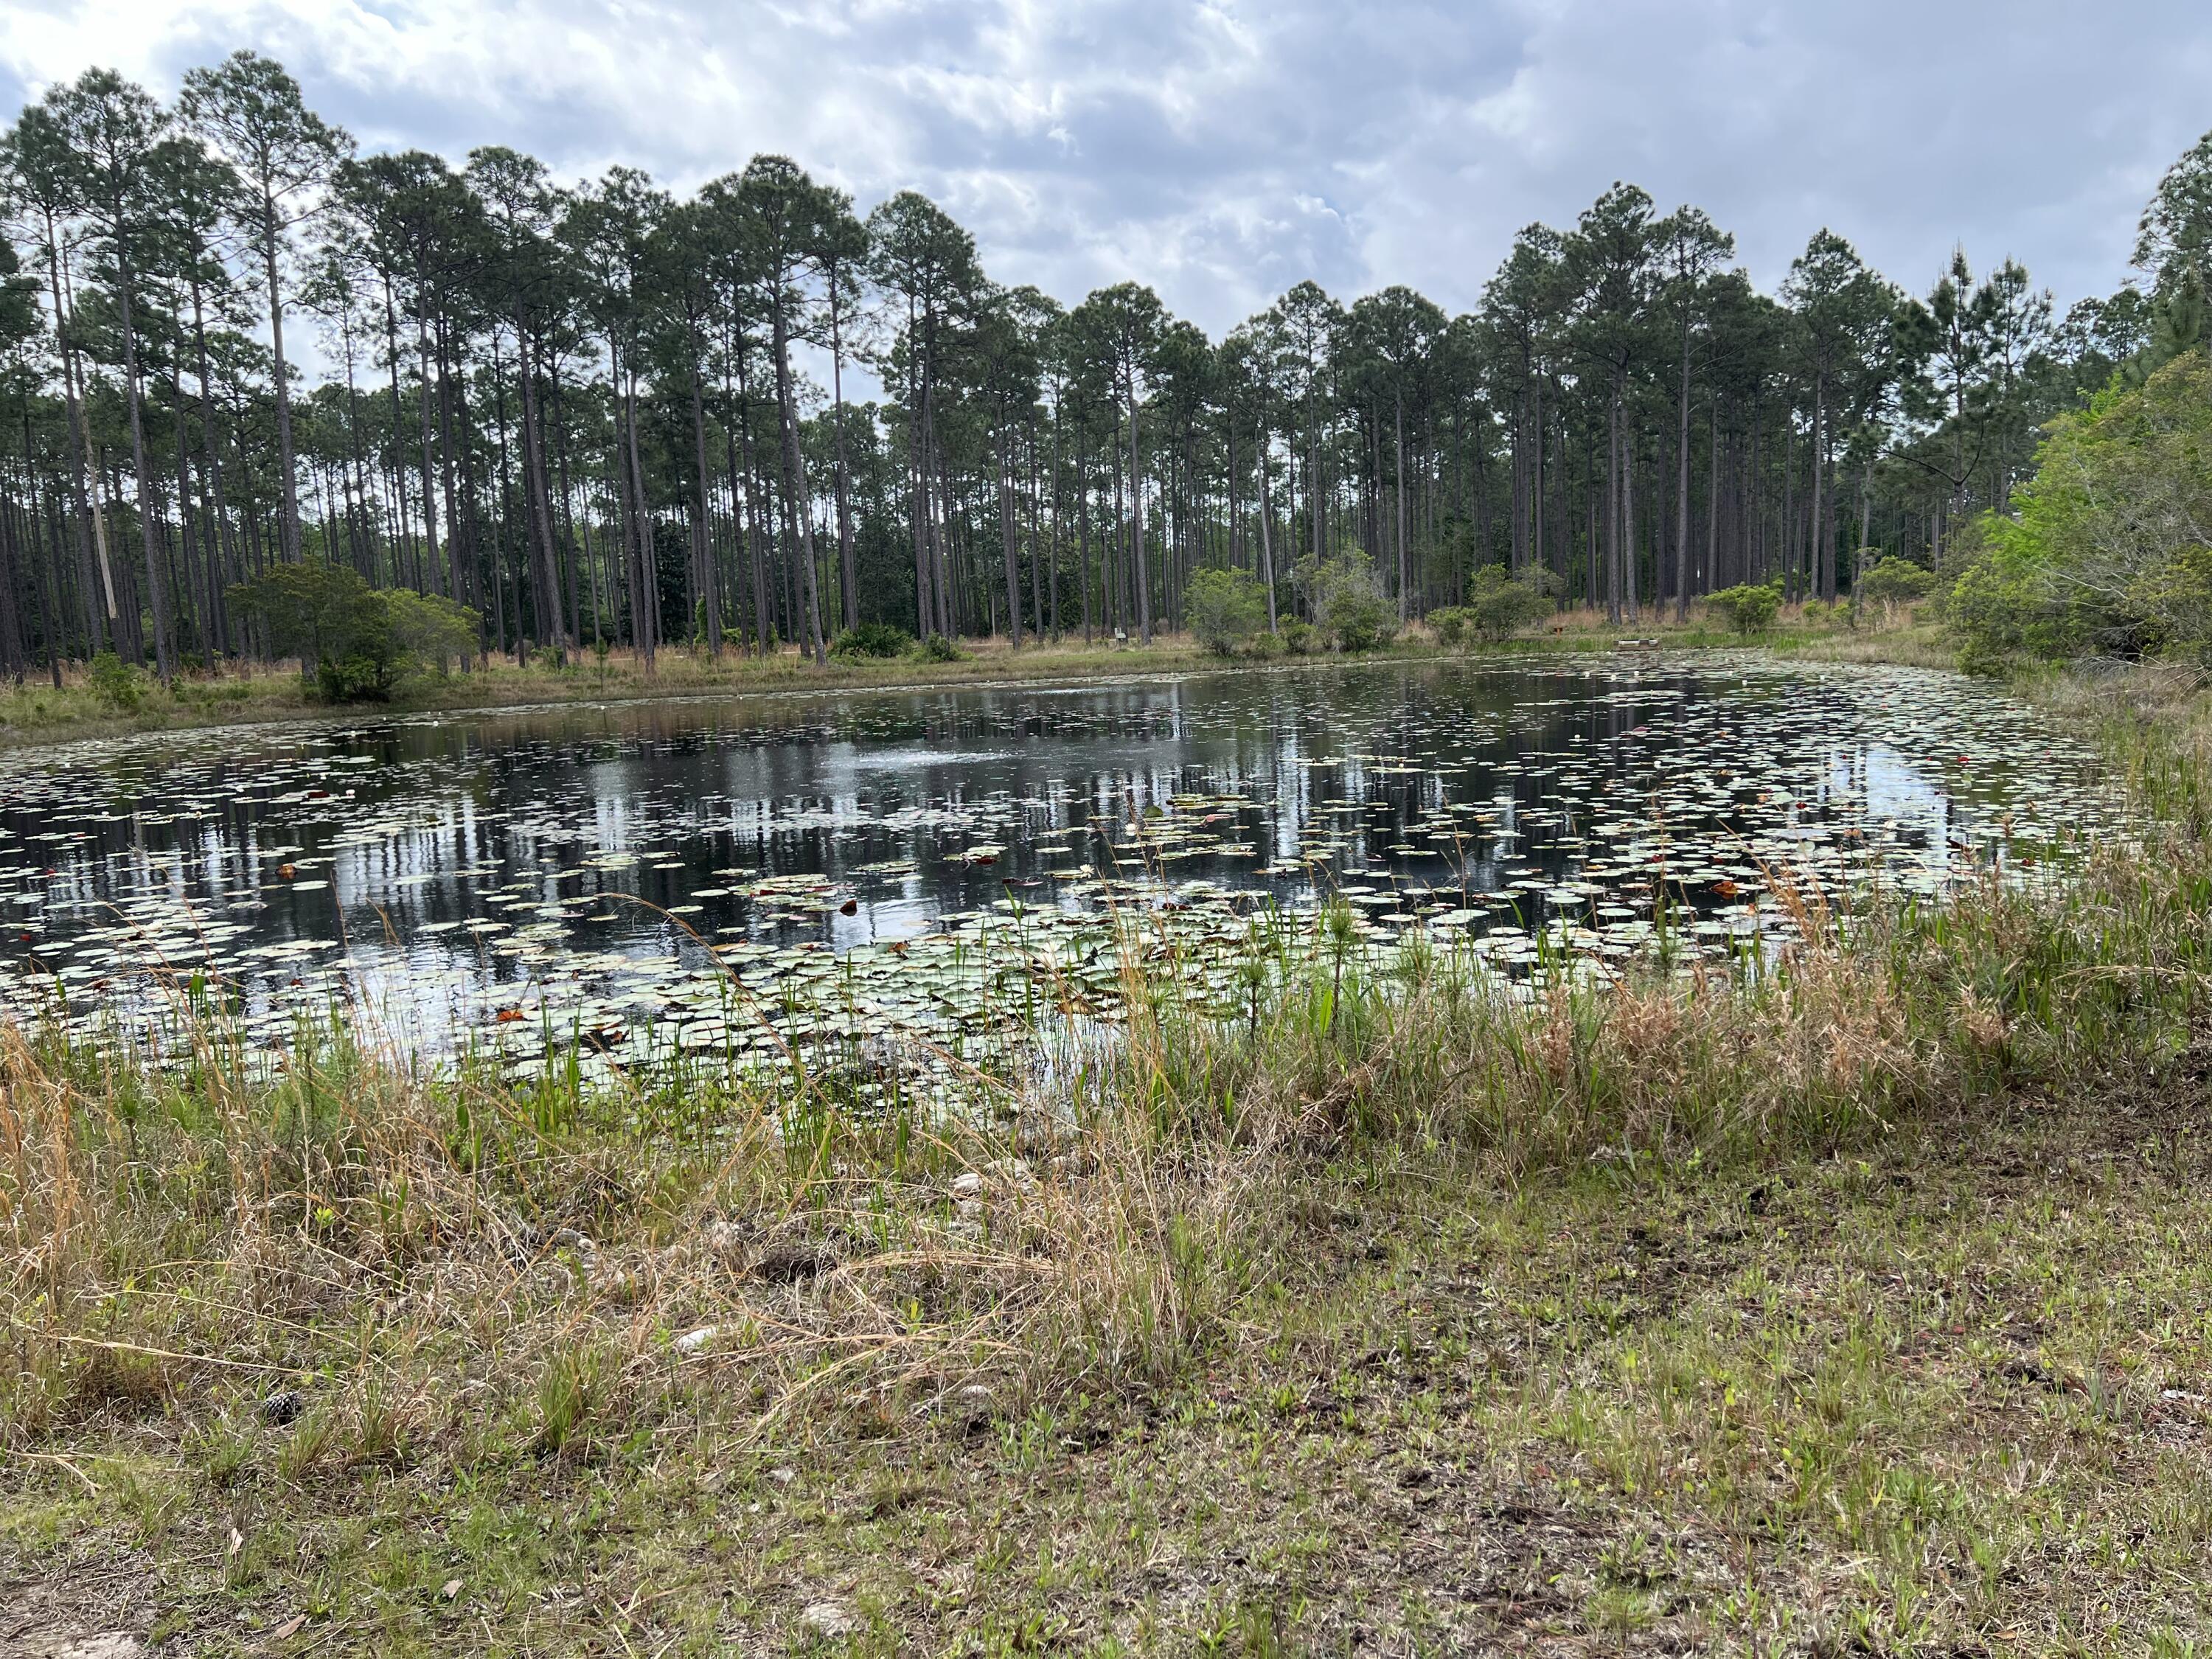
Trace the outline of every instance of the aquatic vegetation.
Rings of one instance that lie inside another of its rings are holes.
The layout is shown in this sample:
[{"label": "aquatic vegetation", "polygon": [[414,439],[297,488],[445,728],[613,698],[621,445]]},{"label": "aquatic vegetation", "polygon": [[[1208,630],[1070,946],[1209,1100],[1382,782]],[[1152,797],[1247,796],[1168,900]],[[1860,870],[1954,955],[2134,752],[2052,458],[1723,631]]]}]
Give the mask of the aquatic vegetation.
[{"label": "aquatic vegetation", "polygon": [[1786,668],[1719,653],[1652,668],[1467,664],[744,703],[705,701],[123,739],[15,755],[0,772],[0,902],[9,911],[1,999],[21,1014],[103,1018],[152,1040],[203,1004],[222,1009],[250,1042],[281,1048],[302,1017],[346,1016],[415,1055],[498,1054],[518,1077],[575,1064],[592,1076],[650,1063],[785,1067],[797,1056],[867,1074],[857,1092],[944,1085],[950,1068],[1012,1066],[1121,1018],[1121,961],[1133,949],[1175,951],[1187,985],[1226,1008],[1332,951],[1384,975],[1409,951],[1435,951],[1525,996],[1553,981],[1602,982],[1630,964],[1753,961],[1799,926],[1780,894],[1936,896],[1990,867],[2019,882],[2063,866],[2109,814],[2085,752],[2050,740],[2017,703],[1946,675],[1863,667]]}]

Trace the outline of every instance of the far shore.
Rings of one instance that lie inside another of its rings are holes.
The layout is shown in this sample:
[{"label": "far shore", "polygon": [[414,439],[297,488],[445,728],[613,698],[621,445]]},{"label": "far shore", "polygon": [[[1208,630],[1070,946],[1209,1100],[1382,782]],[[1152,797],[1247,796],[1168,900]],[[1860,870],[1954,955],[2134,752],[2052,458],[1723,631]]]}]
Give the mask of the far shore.
[{"label": "far shore", "polygon": [[1547,631],[1450,649],[1417,623],[1387,648],[1355,656],[1288,654],[1263,648],[1224,655],[1205,648],[1187,635],[1159,635],[1151,646],[1069,639],[1012,648],[1003,638],[963,641],[957,659],[836,659],[821,667],[792,647],[763,659],[726,648],[718,659],[685,644],[663,647],[650,669],[634,652],[574,653],[564,667],[542,652],[521,666],[504,656],[477,662],[470,672],[413,675],[390,702],[335,705],[320,700],[294,664],[228,665],[223,672],[183,675],[166,691],[147,674],[136,708],[121,707],[95,692],[81,672],[65,666],[58,690],[45,678],[0,692],[0,750],[108,736],[330,717],[460,712],[664,699],[779,696],[1045,683],[1073,684],[1196,672],[1322,668],[1468,656],[1601,653],[1750,646],[1801,659],[1949,666],[1952,656],[1933,629],[1908,619],[1863,617],[1855,629],[1844,607],[1826,616],[1794,607],[1769,632],[1746,639],[1695,616],[1687,625],[1654,617],[1615,629],[1594,612],[1569,613]]}]

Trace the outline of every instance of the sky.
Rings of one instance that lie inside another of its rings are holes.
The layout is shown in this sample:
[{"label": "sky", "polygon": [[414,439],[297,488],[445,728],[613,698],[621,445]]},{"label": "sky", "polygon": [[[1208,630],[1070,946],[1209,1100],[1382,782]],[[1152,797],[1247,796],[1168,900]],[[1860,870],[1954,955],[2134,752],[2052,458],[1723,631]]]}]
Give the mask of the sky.
[{"label": "sky", "polygon": [[2136,214],[2166,165],[2212,125],[2212,7],[2199,0],[1483,0],[1479,3],[1210,0],[789,0],[775,4],[650,0],[10,0],[0,10],[0,116],[94,64],[114,67],[168,98],[185,70],[247,46],[287,64],[317,110],[371,149],[424,146],[459,161],[472,145],[502,143],[534,153],[567,179],[625,161],[681,191],[772,150],[850,190],[861,210],[901,187],[927,192],[975,234],[987,273],[1074,301],[1094,287],[1133,277],[1217,336],[1305,276],[1343,298],[1402,282],[1453,311],[1473,309],[1518,228],[1538,220],[1564,227],[1616,179],[1642,185],[1664,210],[1692,201],[1735,236],[1741,262],[1770,289],[1815,229],[1832,228],[1902,286],[1923,292],[1960,244],[1978,270],[2012,255],[2063,305],[2124,281]]}]

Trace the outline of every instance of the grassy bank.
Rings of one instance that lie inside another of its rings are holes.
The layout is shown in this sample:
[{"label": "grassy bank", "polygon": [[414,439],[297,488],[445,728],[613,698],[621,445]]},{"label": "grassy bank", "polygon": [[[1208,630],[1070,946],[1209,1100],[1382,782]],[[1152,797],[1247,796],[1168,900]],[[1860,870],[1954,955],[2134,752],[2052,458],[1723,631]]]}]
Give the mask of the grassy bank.
[{"label": "grassy bank", "polygon": [[[662,650],[650,672],[629,651],[611,652],[605,664],[586,653],[562,667],[544,658],[522,665],[496,657],[465,673],[410,676],[391,702],[371,706],[391,712],[414,713],[692,696],[775,694],[1030,681],[1066,682],[1232,668],[1422,659],[1453,653],[1418,625],[1386,649],[1351,659],[1242,653],[1224,659],[1183,635],[1162,635],[1152,647],[1083,643],[1079,638],[1011,649],[1002,639],[963,641],[959,659],[835,659],[823,668],[789,647],[765,659],[727,650],[718,660],[684,647]],[[299,719],[344,712],[321,701],[293,667],[242,665],[222,675],[182,675],[168,690],[141,675],[134,697],[120,702],[70,668],[58,688],[39,678],[0,690],[0,747],[142,732]],[[1847,610],[1790,607],[1757,642],[1771,651],[1814,657],[1949,665],[1952,653],[1908,617],[1865,615],[1854,628]],[[1599,612],[1569,612],[1540,632],[1480,648],[1492,653],[1618,652],[1623,641],[1656,641],[1670,650],[1740,645],[1746,641],[1699,612],[1683,625],[1655,615],[1632,626],[1609,627]]]},{"label": "grassy bank", "polygon": [[2141,848],[2117,836],[2058,900],[1982,889],[1942,913],[1804,914],[1805,941],[1778,971],[1510,1002],[1435,965],[1372,984],[1335,974],[1326,924],[1264,1011],[1228,1020],[1187,1005],[1172,952],[1131,939],[1127,1040],[1039,1095],[978,1077],[964,1111],[855,1117],[827,1074],[765,1094],[739,1085],[605,1091],[419,1075],[332,1032],[304,1033],[281,1077],[256,1079],[218,1032],[159,1078],[94,1041],[17,1031],[0,1043],[0,1223],[7,1229],[0,1540],[15,1643],[116,1630],[165,1651],[485,1652],[1450,1652],[1486,1643],[1573,1651],[2201,1651],[2212,1500],[2203,973],[2212,906],[2212,708],[2181,683],[2142,676],[2031,686],[2056,720],[2094,726],[2155,831]]}]

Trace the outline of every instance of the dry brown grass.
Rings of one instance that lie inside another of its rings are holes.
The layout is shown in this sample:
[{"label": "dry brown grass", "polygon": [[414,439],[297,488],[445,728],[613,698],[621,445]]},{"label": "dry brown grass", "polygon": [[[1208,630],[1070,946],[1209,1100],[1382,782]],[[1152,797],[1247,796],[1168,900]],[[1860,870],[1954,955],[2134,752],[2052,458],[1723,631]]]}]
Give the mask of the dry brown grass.
[{"label": "dry brown grass", "polygon": [[1329,972],[1322,941],[1256,1025],[1193,1012],[1132,943],[1128,1036],[1085,1073],[1073,1100],[1024,1099],[1009,1121],[1000,1085],[968,1111],[891,1125],[738,1082],[684,1103],[684,1133],[645,1082],[595,1095],[419,1073],[343,1042],[297,1049],[281,1075],[254,1076],[240,1053],[205,1031],[185,1069],[148,1070],[116,1047],[11,1028],[0,1034],[0,1218],[11,1264],[1,1289],[17,1360],[0,1430],[18,1448],[118,1402],[116,1364],[153,1364],[187,1416],[233,1417],[272,1388],[319,1376],[336,1432],[319,1459],[384,1455],[389,1444],[561,1446],[628,1432],[711,1397],[720,1429],[743,1437],[824,1414],[891,1424],[968,1386],[1012,1399],[1158,1387],[1234,1331],[1239,1305],[1290,1275],[1281,1221],[1301,1176],[1354,1145],[1451,1146],[1512,1176],[1603,1155],[1662,1157],[1784,1139],[1834,1145],[1945,1087],[1946,1052],[1916,1039],[1881,965],[1803,909],[1806,939],[1764,986],[1713,976],[1595,990],[1561,984],[1533,1005],[1442,958],[1389,981]]}]

